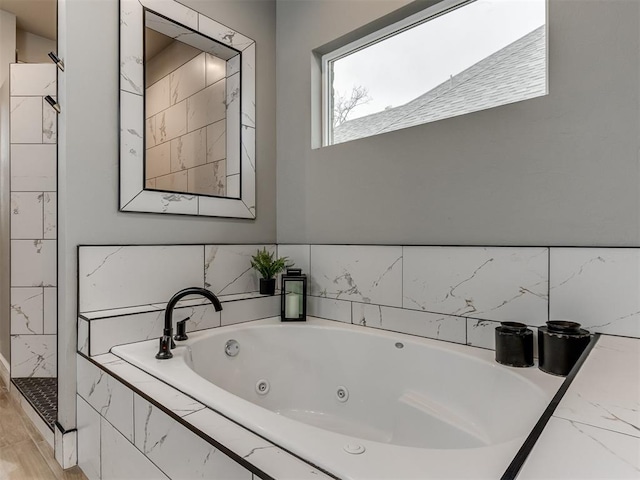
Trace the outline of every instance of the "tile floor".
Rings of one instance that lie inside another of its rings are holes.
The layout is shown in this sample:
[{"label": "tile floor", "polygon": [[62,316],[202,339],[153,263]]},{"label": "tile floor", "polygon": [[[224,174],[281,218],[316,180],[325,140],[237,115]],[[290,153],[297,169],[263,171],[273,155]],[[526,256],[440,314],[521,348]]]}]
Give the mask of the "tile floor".
[{"label": "tile floor", "polygon": [[4,480],[87,480],[81,470],[77,467],[63,471],[54,458],[52,449],[11,397],[6,385],[0,377],[0,478]]}]

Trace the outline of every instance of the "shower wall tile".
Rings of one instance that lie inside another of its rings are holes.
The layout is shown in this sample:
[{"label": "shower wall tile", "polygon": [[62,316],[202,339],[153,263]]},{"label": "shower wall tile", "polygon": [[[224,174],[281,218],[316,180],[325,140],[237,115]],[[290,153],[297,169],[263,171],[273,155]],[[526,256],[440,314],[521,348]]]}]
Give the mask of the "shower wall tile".
[{"label": "shower wall tile", "polygon": [[466,319],[467,325],[467,344],[471,346],[495,350],[495,328],[501,324],[497,322],[486,320],[470,319]]},{"label": "shower wall tile", "polygon": [[10,96],[44,96],[48,95],[55,96],[57,87],[56,84],[56,66],[53,64],[12,64],[10,67]]},{"label": "shower wall tile", "polygon": [[22,97],[12,96],[10,101],[11,117],[11,131],[10,140],[12,144],[42,144],[42,126],[43,110],[42,97]]},{"label": "shower wall tile", "polygon": [[164,110],[168,109],[172,105],[171,100],[170,78],[167,76],[146,88],[145,93],[145,112],[146,118],[152,117]]},{"label": "shower wall tile", "polygon": [[182,171],[160,177],[156,177],[155,182],[156,188],[160,190],[166,190],[174,192],[183,192],[187,190],[188,182],[188,176],[187,171]]},{"label": "shower wall tile", "polygon": [[203,255],[204,249],[203,245],[183,246],[179,245],[167,246],[158,246],[108,246],[80,247],[79,252],[80,312],[156,303],[167,301],[179,290],[190,286],[203,287]]},{"label": "shower wall tile", "polygon": [[77,359],[77,393],[101,415],[105,418],[129,440],[133,442],[133,392],[104,371],[78,354]]},{"label": "shower wall tile", "polygon": [[[146,340],[154,338],[158,338],[163,334],[164,318],[164,311],[154,311],[151,312],[128,315],[91,321],[90,349],[89,349],[91,356],[107,353],[115,345],[123,344]],[[174,318],[177,322],[188,315],[178,315],[178,309]]]},{"label": "shower wall tile", "polygon": [[352,306],[353,310],[353,323],[355,324],[436,339],[464,344],[466,340],[466,327],[464,318],[409,310],[354,302]]},{"label": "shower wall tile", "polygon": [[346,323],[352,323],[352,319],[351,302],[329,298],[310,296],[307,300],[308,315],[330,320],[340,321]]},{"label": "shower wall tile", "polygon": [[[252,480],[252,474],[207,442],[202,439],[136,394],[134,398],[135,412],[135,445],[140,451],[172,478],[189,478],[198,479],[221,478],[230,480],[239,479]],[[175,462],[178,457],[181,461]]]},{"label": "shower wall tile", "polygon": [[[57,141],[57,112],[43,97],[42,102],[43,102],[42,107],[43,114],[42,119],[42,144],[55,144]],[[53,96],[53,100],[57,100],[57,96]]]},{"label": "shower wall tile", "polygon": [[184,100],[188,106],[186,106],[188,133],[216,122],[226,117],[226,107],[225,103],[226,99],[226,80],[221,80]]},{"label": "shower wall tile", "polygon": [[215,56],[205,52],[206,60],[206,72],[205,76],[206,80],[206,87],[224,78],[230,74],[227,68],[227,64],[232,60],[226,61],[221,58]]},{"label": "shower wall tile", "polygon": [[531,325],[540,325],[547,321],[548,301],[548,248],[474,247],[404,247],[403,298],[403,307],[460,316],[497,321],[517,321]]},{"label": "shower wall tile", "polygon": [[201,90],[205,88],[206,84],[205,74],[206,70],[206,66],[205,53],[203,52],[179,68],[174,71],[168,76],[170,84],[170,99],[172,105],[181,101]]},{"label": "shower wall tile", "polygon": [[[118,480],[125,479],[148,480],[168,480],[168,477],[159,469],[133,445],[118,432],[109,422],[102,418],[101,421],[101,438],[100,442],[102,473],[102,480]],[[174,462],[176,457],[172,457]]]},{"label": "shower wall tile", "polygon": [[56,361],[57,361],[56,349],[57,345],[57,337],[54,335],[33,335],[11,335],[11,374],[12,378],[21,377],[55,377],[57,373]]},{"label": "shower wall tile", "polygon": [[251,266],[251,256],[255,255],[257,251],[266,248],[268,252],[275,253],[276,249],[275,245],[205,245],[205,261],[204,266],[205,286],[217,295],[221,295],[259,291],[259,275]]},{"label": "shower wall tile", "polygon": [[311,269],[312,275],[310,289],[312,295],[316,296],[398,307],[402,306],[402,246],[355,246],[311,245]]},{"label": "shower wall tile", "polygon": [[89,321],[79,317],[77,327],[77,351],[87,356],[89,355]]},{"label": "shower wall tile", "polygon": [[43,197],[44,206],[43,211],[43,239],[53,239],[57,238],[57,194],[54,192],[44,192]]},{"label": "shower wall tile", "polygon": [[212,162],[226,158],[226,121],[222,120],[207,126],[206,134],[207,138],[207,162]]},{"label": "shower wall tile", "polygon": [[550,297],[550,319],[566,319],[578,322],[591,331],[615,335],[640,337],[640,249],[634,248],[551,248]]},{"label": "shower wall tile", "polygon": [[171,140],[187,133],[187,102],[186,100],[172,106],[156,115],[156,139],[159,143]]},{"label": "shower wall tile", "polygon": [[145,173],[147,179],[167,175],[171,173],[171,142],[166,142],[146,150],[145,167],[146,168]]},{"label": "shower wall tile", "polygon": [[56,263],[57,257],[56,240],[11,240],[11,257],[12,261],[11,278],[11,286],[16,287],[45,286],[55,286],[57,277]]},{"label": "shower wall tile", "polygon": [[226,196],[226,189],[225,160],[216,162],[210,163],[192,168],[188,170],[188,192],[196,194],[213,195]]},{"label": "shower wall tile", "polygon": [[11,239],[38,239],[43,238],[43,207],[44,195],[40,192],[11,192]]},{"label": "shower wall tile", "polygon": [[49,191],[55,191],[57,184],[56,176],[57,172],[56,155],[56,144],[25,145],[15,144],[11,146],[11,191],[34,191],[38,192]]},{"label": "shower wall tile", "polygon": [[205,164],[207,160],[206,155],[206,128],[202,128],[187,134],[171,140],[170,145],[171,171],[174,172],[191,168]]},{"label": "shower wall tile", "polygon": [[81,397],[76,394],[77,418],[77,445],[78,465],[89,480],[100,480],[100,426],[101,416]]},{"label": "shower wall tile", "polygon": [[11,288],[11,312],[10,316],[11,322],[11,335],[19,334],[23,335],[34,334],[43,334],[43,311],[44,305],[42,288]]},{"label": "shower wall tile", "polygon": [[44,289],[44,334],[57,334],[57,287],[45,287]]}]

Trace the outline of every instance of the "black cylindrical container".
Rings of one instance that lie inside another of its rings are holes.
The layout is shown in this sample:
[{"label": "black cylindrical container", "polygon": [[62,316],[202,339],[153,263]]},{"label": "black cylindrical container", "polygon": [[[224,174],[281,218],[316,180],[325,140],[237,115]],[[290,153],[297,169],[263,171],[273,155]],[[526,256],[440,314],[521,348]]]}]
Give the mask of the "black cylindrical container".
[{"label": "black cylindrical container", "polygon": [[516,322],[501,322],[501,326],[496,327],[495,332],[495,347],[496,361],[504,365],[515,367],[529,367],[533,365],[533,332],[524,324]]},{"label": "black cylindrical container", "polygon": [[547,327],[538,327],[538,344],[539,368],[546,373],[562,376],[566,376],[571,370],[590,341],[590,333],[586,330],[581,328],[579,323],[568,321],[556,321],[547,321]]}]

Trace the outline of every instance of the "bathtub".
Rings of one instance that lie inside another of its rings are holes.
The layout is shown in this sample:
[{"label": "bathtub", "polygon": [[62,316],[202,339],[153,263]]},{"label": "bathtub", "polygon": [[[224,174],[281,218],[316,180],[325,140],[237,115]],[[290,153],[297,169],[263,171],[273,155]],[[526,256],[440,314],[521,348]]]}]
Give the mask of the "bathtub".
[{"label": "bathtub", "polygon": [[179,342],[171,360],[156,360],[157,340],[113,347],[112,353],[146,371],[248,429],[340,479],[497,478],[501,476],[562,382],[561,378],[546,375],[535,368],[523,369],[510,368],[495,363],[492,351],[313,318],[304,323],[281,323],[277,317],[193,333],[187,341]]}]

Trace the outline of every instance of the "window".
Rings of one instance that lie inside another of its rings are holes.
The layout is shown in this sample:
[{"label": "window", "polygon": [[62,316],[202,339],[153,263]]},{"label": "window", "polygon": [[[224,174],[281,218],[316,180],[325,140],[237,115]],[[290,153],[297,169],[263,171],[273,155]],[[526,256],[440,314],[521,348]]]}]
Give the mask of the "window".
[{"label": "window", "polygon": [[323,145],[331,145],[536,97],[547,94],[546,0],[458,0],[441,2],[421,12],[322,56],[323,94]]}]

